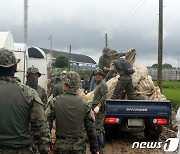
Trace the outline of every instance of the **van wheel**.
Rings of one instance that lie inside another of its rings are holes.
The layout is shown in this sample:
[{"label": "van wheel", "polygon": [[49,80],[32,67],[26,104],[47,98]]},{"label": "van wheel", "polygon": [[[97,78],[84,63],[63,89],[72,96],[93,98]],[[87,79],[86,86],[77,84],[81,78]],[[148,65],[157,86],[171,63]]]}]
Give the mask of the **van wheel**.
[{"label": "van wheel", "polygon": [[162,132],[162,125],[146,125],[146,126],[144,130],[144,134],[146,139],[151,140],[158,140],[160,136],[160,135]]}]

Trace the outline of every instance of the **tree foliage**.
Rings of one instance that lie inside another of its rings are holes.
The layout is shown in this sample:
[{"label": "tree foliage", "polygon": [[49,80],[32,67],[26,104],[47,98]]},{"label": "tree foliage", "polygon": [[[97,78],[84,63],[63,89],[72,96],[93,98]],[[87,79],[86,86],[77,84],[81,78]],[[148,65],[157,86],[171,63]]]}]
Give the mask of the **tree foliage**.
[{"label": "tree foliage", "polygon": [[60,55],[62,56],[57,57],[54,64],[54,67],[59,68],[64,68],[68,67],[68,58],[66,56]]},{"label": "tree foliage", "polygon": [[166,63],[162,65],[162,68],[169,69],[173,68],[172,67],[172,66],[173,65],[169,64]]},{"label": "tree foliage", "polygon": [[158,64],[154,64],[153,63],[152,68],[157,68],[158,66]]},{"label": "tree foliage", "polygon": [[[171,66],[173,65],[169,64],[166,63],[162,65],[162,68],[165,69],[171,69],[173,67]],[[154,64],[150,67],[154,68],[158,68],[158,64]]]}]

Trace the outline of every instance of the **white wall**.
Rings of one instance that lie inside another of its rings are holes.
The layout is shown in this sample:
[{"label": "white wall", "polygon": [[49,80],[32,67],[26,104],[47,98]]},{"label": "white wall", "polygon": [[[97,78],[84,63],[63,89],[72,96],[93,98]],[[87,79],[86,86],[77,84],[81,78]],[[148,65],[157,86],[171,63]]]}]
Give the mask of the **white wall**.
[{"label": "white wall", "polygon": [[13,37],[11,32],[0,32],[0,48],[5,48],[10,50],[14,50],[14,42]]},{"label": "white wall", "polygon": [[26,77],[25,77],[27,69],[27,58],[26,53],[28,49],[27,48],[26,44],[22,43],[14,43],[15,48],[15,52],[14,53],[17,59],[20,59],[20,61],[17,65],[17,70],[18,72],[14,75],[17,77],[21,80],[22,83],[25,83],[26,81]]},{"label": "white wall", "polygon": [[39,69],[39,71],[41,74],[41,76],[38,81],[39,85],[46,89],[47,91],[47,63],[46,58],[42,59],[34,58],[28,58],[28,67],[31,67],[32,65]]}]

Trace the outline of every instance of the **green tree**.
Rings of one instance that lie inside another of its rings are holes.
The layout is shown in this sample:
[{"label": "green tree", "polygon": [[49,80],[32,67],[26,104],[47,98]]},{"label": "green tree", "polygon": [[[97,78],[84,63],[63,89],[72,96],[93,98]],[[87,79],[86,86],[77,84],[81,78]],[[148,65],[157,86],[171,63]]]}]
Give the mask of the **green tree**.
[{"label": "green tree", "polygon": [[155,68],[159,67],[158,66],[158,64],[154,64],[150,67]]},{"label": "green tree", "polygon": [[54,64],[54,67],[59,68],[64,68],[68,67],[68,58],[66,56],[60,55],[62,56],[57,57]]},{"label": "green tree", "polygon": [[[173,67],[171,66],[173,65],[169,64],[166,63],[162,65],[162,68],[165,69],[171,69]],[[158,64],[154,64],[150,67],[154,68],[158,68]]]},{"label": "green tree", "polygon": [[169,64],[166,63],[162,65],[162,68],[169,69],[173,68],[172,67],[172,66],[173,65]]}]

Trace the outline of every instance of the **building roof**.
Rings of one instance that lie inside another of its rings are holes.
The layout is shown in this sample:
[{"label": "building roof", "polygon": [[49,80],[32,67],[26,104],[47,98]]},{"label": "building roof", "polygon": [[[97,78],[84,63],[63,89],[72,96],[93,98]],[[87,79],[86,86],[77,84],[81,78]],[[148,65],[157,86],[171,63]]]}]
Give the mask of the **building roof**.
[{"label": "building roof", "polygon": [[[61,55],[63,55],[67,57],[69,60],[69,56],[71,60],[75,62],[84,63],[96,64],[96,62],[90,57],[86,55],[71,53],[71,55],[67,52],[58,51],[54,50],[52,50],[52,54],[54,58],[56,58]],[[46,54],[49,53],[51,53],[51,50],[43,48],[41,48]]]}]

